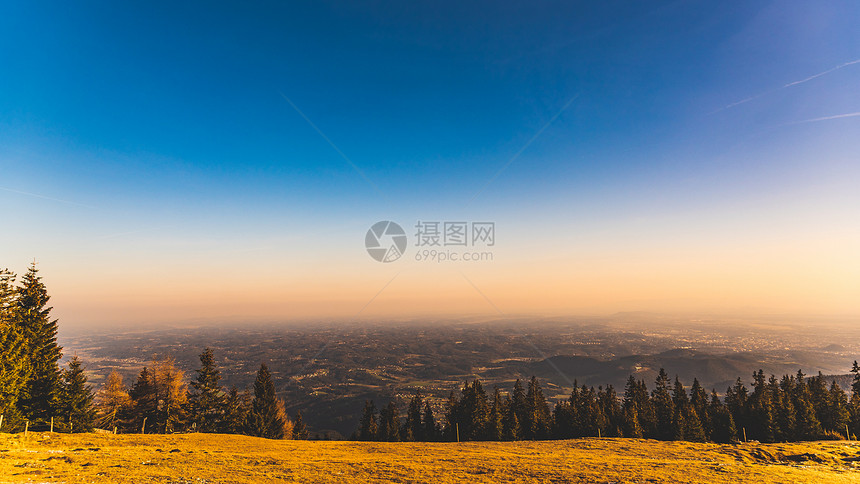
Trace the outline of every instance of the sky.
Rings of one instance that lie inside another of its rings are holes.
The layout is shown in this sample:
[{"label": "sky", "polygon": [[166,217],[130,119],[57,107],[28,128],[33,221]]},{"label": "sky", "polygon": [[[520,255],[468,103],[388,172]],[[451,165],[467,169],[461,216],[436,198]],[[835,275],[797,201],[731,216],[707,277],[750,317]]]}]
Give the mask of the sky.
[{"label": "sky", "polygon": [[[860,289],[860,37],[858,2],[250,2],[75,2],[5,3],[0,18],[0,203],[3,207],[0,264],[21,274],[36,259],[61,323],[75,328],[98,324],[124,329],[154,323],[404,318],[487,315],[592,315],[628,311],[752,314],[857,318]],[[421,245],[427,222],[494,223],[494,243]],[[379,263],[366,250],[367,230],[380,220],[397,222],[407,235],[406,251],[396,260]],[[479,261],[428,260],[479,253]]]}]

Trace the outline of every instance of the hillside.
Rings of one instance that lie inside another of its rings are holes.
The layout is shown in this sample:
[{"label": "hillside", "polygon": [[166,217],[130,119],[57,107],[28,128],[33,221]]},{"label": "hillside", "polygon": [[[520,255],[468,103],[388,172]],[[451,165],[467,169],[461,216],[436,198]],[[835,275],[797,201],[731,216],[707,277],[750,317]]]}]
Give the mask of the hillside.
[{"label": "hillside", "polygon": [[860,482],[860,442],[830,442],[724,445],[625,439],[586,439],[563,441],[496,443],[369,443],[317,441],[273,441],[243,436],[191,434],[171,435],[80,435],[32,433],[28,436],[0,434],[0,482],[108,482],[163,483],[316,482],[574,482],[824,482]]}]

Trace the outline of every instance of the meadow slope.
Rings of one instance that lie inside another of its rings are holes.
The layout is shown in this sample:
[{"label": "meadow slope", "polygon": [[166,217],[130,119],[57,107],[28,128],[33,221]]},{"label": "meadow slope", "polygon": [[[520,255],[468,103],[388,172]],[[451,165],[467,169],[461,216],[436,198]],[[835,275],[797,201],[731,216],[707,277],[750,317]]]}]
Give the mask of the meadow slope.
[{"label": "meadow slope", "polygon": [[860,442],[830,442],[721,445],[627,439],[594,438],[563,441],[488,443],[371,443],[303,441],[273,441],[244,436],[193,434],[167,435],[123,435],[30,433],[26,438],[23,434],[0,434],[0,482],[234,483],[259,482],[471,482],[727,482],[841,483],[860,482]]}]

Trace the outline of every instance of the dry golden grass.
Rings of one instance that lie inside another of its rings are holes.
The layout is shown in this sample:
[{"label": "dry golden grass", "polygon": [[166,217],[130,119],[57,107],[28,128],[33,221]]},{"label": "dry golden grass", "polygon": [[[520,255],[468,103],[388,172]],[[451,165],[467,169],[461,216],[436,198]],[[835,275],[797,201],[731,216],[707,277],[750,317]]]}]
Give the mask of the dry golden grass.
[{"label": "dry golden grass", "polygon": [[563,441],[499,443],[382,443],[274,441],[242,436],[188,434],[164,436],[32,433],[28,436],[0,434],[0,482],[112,482],[145,483],[370,482],[489,482],[697,482],[718,483],[741,482],[782,482],[787,483],[860,482],[860,442],[820,442],[789,444],[756,444],[724,445],[625,439],[586,439]]}]

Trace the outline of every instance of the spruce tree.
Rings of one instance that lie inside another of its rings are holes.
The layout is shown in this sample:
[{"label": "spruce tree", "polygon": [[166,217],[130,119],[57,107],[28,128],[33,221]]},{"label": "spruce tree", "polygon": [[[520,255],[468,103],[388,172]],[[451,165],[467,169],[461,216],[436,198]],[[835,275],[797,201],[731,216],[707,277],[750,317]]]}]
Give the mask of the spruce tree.
[{"label": "spruce tree", "polygon": [[91,386],[87,385],[87,379],[80,360],[75,355],[69,363],[69,368],[63,370],[59,403],[59,415],[63,424],[70,432],[88,432],[92,430],[96,415],[96,411],[93,405],[94,396]]},{"label": "spruce tree", "polygon": [[637,410],[635,406],[628,406],[624,408],[624,419],[623,436],[631,438],[643,438],[644,433],[640,423]]},{"label": "spruce tree", "polygon": [[730,443],[736,440],[737,434],[736,426],[732,414],[728,408],[722,404],[715,390],[712,393],[711,400],[708,409],[709,419],[712,423],[712,428],[711,441],[718,443]]},{"label": "spruce tree", "polygon": [[373,400],[366,400],[360,423],[358,434],[358,439],[364,441],[371,441],[376,440],[379,432],[378,427],[376,409]]},{"label": "spruce tree", "polygon": [[17,292],[14,285],[16,275],[4,268],[0,273],[0,414],[5,415],[4,419],[3,428],[10,429],[18,428],[24,421],[18,409],[17,405],[20,394],[28,379],[29,362],[27,356],[24,338],[16,316],[16,302]]},{"label": "spruce tree", "polygon": [[526,397],[526,418],[525,425],[526,433],[524,437],[535,440],[548,438],[552,426],[551,419],[551,414],[547,403],[539,383],[536,377],[532,376],[530,380]]},{"label": "spruce tree", "polygon": [[197,377],[191,381],[192,390],[188,398],[191,421],[195,425],[198,432],[217,432],[223,428],[222,418],[225,403],[224,394],[220,386],[221,374],[214,364],[213,351],[207,347],[199,356],[201,363],[201,368],[197,370]]},{"label": "spruce tree", "polygon": [[263,363],[258,371],[254,387],[254,396],[249,421],[249,431],[251,435],[272,439],[281,439],[285,437],[284,430],[285,422],[279,413],[275,390],[267,365]]},{"label": "spruce tree", "polygon": [[139,374],[137,379],[130,392],[130,397],[132,401],[133,418],[130,422],[132,432],[144,431],[143,432],[155,433],[156,429],[155,423],[157,416],[158,404],[157,393],[154,382],[154,378],[148,368],[144,367]]},{"label": "spruce tree", "polygon": [[507,417],[504,423],[505,432],[504,433],[504,440],[513,441],[523,439],[523,434],[520,422],[516,411],[513,410],[512,400],[510,397],[506,399],[506,415]]},{"label": "spruce tree", "polygon": [[749,427],[747,430],[750,438],[758,440],[762,442],[773,442],[776,434],[780,433],[776,428],[776,412],[772,400],[772,393],[769,389],[763,370],[753,373],[753,391],[747,403],[748,408],[746,413],[749,415]]},{"label": "spruce tree", "polygon": [[689,400],[685,389],[677,375],[674,382],[672,401],[674,405],[672,427],[673,439],[678,440],[688,440],[691,438],[686,435],[687,427],[691,424],[686,420],[690,417],[689,406]]},{"label": "spruce tree", "polygon": [[690,405],[698,417],[705,436],[705,440],[709,440],[712,432],[712,426],[709,418],[707,409],[708,405],[708,396],[698,380],[699,379],[694,378],[690,393]]},{"label": "spruce tree", "polygon": [[224,409],[220,428],[219,432],[234,434],[243,434],[248,433],[248,426],[251,410],[251,394],[246,390],[240,393],[234,386],[226,396],[224,400]]},{"label": "spruce tree", "polygon": [[566,401],[558,401],[553,409],[553,430],[552,432],[553,438],[560,439],[568,439],[573,437],[573,413],[570,404],[570,400]]},{"label": "spruce tree", "polygon": [[639,415],[641,408],[639,403],[638,392],[639,386],[633,375],[629,375],[628,379],[625,385],[624,395],[622,399],[623,419],[623,433],[625,437],[639,438],[643,438],[645,434]]},{"label": "spruce tree", "polygon": [[452,441],[457,440],[460,434],[459,430],[460,422],[460,414],[461,408],[459,403],[459,399],[454,391],[452,389],[445,404],[445,409],[443,429],[443,436],[445,440]]},{"label": "spruce tree", "polygon": [[391,400],[386,407],[385,407],[380,411],[380,415],[378,429],[378,435],[377,440],[382,441],[395,442],[400,440],[400,421],[398,409],[394,400]]},{"label": "spruce tree", "polygon": [[852,385],[852,396],[851,394],[849,409],[851,425],[851,433],[855,435],[860,435],[860,366],[855,359],[851,371],[854,375]]},{"label": "spruce tree", "polygon": [[439,434],[436,421],[429,400],[425,400],[422,418],[423,439],[430,442],[435,441],[439,438],[438,434]]},{"label": "spruce tree", "polygon": [[50,298],[34,262],[22,279],[15,302],[15,317],[25,341],[26,355],[29,366],[29,377],[22,391],[17,406],[28,420],[38,422],[46,422],[57,413],[60,388],[60,370],[58,362],[62,355],[61,348],[57,343],[57,321],[50,318],[51,307],[46,306]]},{"label": "spruce tree", "polygon": [[857,360],[855,360],[851,369],[850,372],[854,374],[852,382],[852,396],[856,396],[860,397],[860,367]]},{"label": "spruce tree", "polygon": [[734,386],[727,389],[725,400],[725,404],[731,414],[739,436],[742,436],[744,431],[748,425],[748,402],[748,391],[739,376]]},{"label": "spruce tree", "polygon": [[826,421],[825,428],[839,434],[843,434],[850,421],[850,413],[849,404],[845,393],[839,385],[834,381],[832,381],[829,394],[825,416]]},{"label": "spruce tree", "polygon": [[652,393],[652,399],[655,411],[657,431],[657,438],[661,440],[671,440],[675,437],[673,429],[674,411],[674,403],[669,388],[670,385],[668,376],[663,368],[661,368],[657,377],[655,389]]},{"label": "spruce tree", "polygon": [[794,395],[794,377],[785,374],[777,387],[773,389],[773,395],[774,405],[776,409],[776,424],[777,432],[775,436],[775,440],[784,442],[797,440],[796,410],[794,406],[792,395]]},{"label": "spruce tree", "polygon": [[608,385],[606,389],[599,393],[598,398],[598,404],[601,414],[606,422],[606,427],[601,429],[604,436],[615,437],[619,437],[623,436],[623,421],[624,419],[617,393],[612,385]]},{"label": "spruce tree", "polygon": [[829,409],[829,404],[830,396],[825,379],[822,373],[819,371],[818,375],[807,380],[807,386],[809,390],[810,399],[816,416],[822,427],[822,431],[829,430],[833,430],[827,414]]},{"label": "spruce tree", "polygon": [[513,430],[513,417],[516,417],[516,433],[509,432],[509,435],[515,435],[514,439],[519,439],[524,438],[525,429],[523,427],[525,421],[527,421],[526,392],[519,378],[517,379],[513,389],[509,397],[509,414],[512,414],[509,420],[510,430]]},{"label": "spruce tree", "polygon": [[647,386],[644,380],[638,380],[636,387],[635,396],[637,403],[638,416],[645,438],[658,438],[657,416],[653,400],[649,396]]},{"label": "spruce tree", "polygon": [[487,396],[479,380],[476,379],[472,384],[465,383],[461,393],[462,394],[455,412],[459,426],[460,440],[485,440],[489,418],[489,405],[487,400]]},{"label": "spruce tree", "polygon": [[504,405],[500,390],[496,387],[494,387],[493,397],[487,424],[487,439],[494,441],[499,441],[503,439],[504,435]]},{"label": "spruce tree", "polygon": [[815,440],[823,437],[823,430],[816,414],[812,401],[808,385],[804,379],[803,374],[799,369],[795,382],[793,401],[796,411],[796,439],[801,440]]},{"label": "spruce tree", "polygon": [[424,439],[421,417],[423,398],[419,390],[415,394],[411,399],[407,409],[406,419],[402,431],[401,440],[406,441],[423,441]]},{"label": "spruce tree", "polygon": [[297,411],[295,417],[293,421],[292,434],[292,440],[307,440],[309,435],[308,431],[302,417],[301,411]]}]

